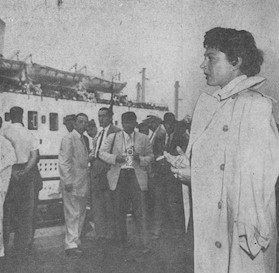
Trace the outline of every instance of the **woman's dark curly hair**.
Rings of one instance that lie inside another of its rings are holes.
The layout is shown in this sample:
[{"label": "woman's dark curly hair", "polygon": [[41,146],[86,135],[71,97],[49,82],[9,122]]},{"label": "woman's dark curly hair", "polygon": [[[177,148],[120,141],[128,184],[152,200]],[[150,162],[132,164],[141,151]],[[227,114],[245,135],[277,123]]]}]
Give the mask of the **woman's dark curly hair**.
[{"label": "woman's dark curly hair", "polygon": [[216,27],[210,30],[205,34],[204,39],[204,48],[213,48],[218,50],[222,52],[226,55],[229,62],[233,65],[237,63],[239,56],[242,60],[240,67],[240,71],[244,74],[248,76],[253,76],[259,73],[263,62],[263,55],[262,51],[257,48],[254,38],[250,32],[243,30],[238,31],[238,30],[227,28]]}]

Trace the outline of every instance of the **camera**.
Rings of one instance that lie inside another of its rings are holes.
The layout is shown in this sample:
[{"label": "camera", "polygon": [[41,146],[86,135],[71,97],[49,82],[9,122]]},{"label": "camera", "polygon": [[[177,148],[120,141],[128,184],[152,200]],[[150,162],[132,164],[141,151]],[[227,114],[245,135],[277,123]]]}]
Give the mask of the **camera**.
[{"label": "camera", "polygon": [[126,151],[126,166],[132,167],[134,164],[134,157],[135,153],[133,145],[132,147],[127,148]]},{"label": "camera", "polygon": [[129,148],[128,147],[126,152],[127,156],[133,156],[134,154],[134,148],[132,147]]}]

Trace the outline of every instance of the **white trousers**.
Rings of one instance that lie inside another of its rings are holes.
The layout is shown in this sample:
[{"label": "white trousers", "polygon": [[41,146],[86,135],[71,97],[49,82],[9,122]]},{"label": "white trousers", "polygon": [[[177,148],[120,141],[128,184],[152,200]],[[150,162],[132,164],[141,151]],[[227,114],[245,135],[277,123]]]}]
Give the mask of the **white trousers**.
[{"label": "white trousers", "polygon": [[3,214],[4,216],[3,209],[4,202],[5,200],[6,192],[0,191],[0,257],[3,257],[4,255],[4,250],[3,233]]},{"label": "white trousers", "polygon": [[86,208],[87,198],[74,195],[68,192],[64,191],[63,192],[62,194],[63,196],[64,213],[65,219],[65,229],[66,227],[65,236],[65,249],[69,249],[78,247],[80,244],[80,237],[85,218],[86,212]]}]

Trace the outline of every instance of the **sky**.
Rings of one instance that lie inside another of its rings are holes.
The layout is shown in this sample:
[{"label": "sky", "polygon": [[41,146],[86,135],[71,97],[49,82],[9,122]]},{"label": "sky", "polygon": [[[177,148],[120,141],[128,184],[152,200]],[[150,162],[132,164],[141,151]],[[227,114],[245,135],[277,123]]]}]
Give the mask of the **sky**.
[{"label": "sky", "polygon": [[13,0],[9,1],[0,0],[2,6],[0,16],[6,23],[6,30],[4,56],[11,56],[16,50],[20,50],[20,58],[32,53],[34,62],[58,68],[67,70],[77,62],[79,69],[86,64],[88,73],[99,76],[102,69],[106,78],[110,79],[116,74],[121,73],[121,81],[127,82],[127,86],[124,92],[131,98],[136,98],[136,84],[142,80],[140,72],[145,66],[147,79],[146,84],[147,100],[157,102],[170,102],[166,94],[174,91],[175,76],[182,67],[176,64],[179,63],[179,50],[181,50],[181,24],[179,25],[181,9],[181,5],[174,5],[172,1],[138,1],[134,0],[126,1],[101,0],[85,1],[63,0],[63,4],[58,9],[57,0],[17,1]]},{"label": "sky", "polygon": [[[200,92],[207,91],[211,92],[212,88],[206,87],[206,82],[200,66],[203,60],[204,49],[202,44],[204,35],[207,30],[217,26],[229,27],[248,30],[253,34],[259,48],[264,51],[265,61],[260,74],[268,79],[266,92],[278,99],[279,47],[279,17],[277,13],[279,6],[279,1],[275,0],[229,0],[79,0],[64,0],[59,9],[56,0],[0,0],[0,18],[6,22],[4,56],[8,57],[18,50],[22,59],[32,53],[33,57],[33,62],[59,69],[68,70],[77,62],[79,69],[86,64],[88,74],[100,76],[103,69],[105,78],[110,79],[115,75],[121,72],[121,81],[128,83],[124,91],[131,99],[136,99],[136,84],[141,81],[141,69],[146,67],[146,101],[168,104],[170,110],[174,112],[174,83],[179,80],[180,89],[179,116],[191,115]],[[275,115],[279,117],[279,108],[275,105]]]}]

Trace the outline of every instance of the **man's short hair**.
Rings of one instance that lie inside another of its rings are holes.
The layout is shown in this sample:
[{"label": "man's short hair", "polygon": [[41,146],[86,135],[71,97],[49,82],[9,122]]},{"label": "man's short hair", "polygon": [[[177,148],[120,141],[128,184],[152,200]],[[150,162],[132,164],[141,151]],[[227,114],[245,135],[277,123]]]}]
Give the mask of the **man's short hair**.
[{"label": "man's short hair", "polygon": [[75,121],[79,116],[83,116],[87,118],[88,120],[88,116],[84,113],[78,113],[75,118]]},{"label": "man's short hair", "polygon": [[110,108],[106,107],[103,107],[98,110],[100,111],[107,111],[108,114],[111,118],[113,116],[113,112]]},{"label": "man's short hair", "polygon": [[165,114],[163,119],[163,123],[171,123],[176,121],[175,115],[173,113],[169,112],[168,112],[166,113]]},{"label": "man's short hair", "polygon": [[132,120],[136,121],[137,119],[137,117],[135,113],[131,111],[130,111],[123,113],[121,117],[121,120],[124,121],[132,121]]},{"label": "man's short hair", "polygon": [[23,109],[21,107],[15,106],[11,108],[10,111],[10,119],[12,120],[22,118],[23,114]]}]

